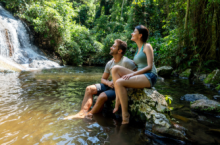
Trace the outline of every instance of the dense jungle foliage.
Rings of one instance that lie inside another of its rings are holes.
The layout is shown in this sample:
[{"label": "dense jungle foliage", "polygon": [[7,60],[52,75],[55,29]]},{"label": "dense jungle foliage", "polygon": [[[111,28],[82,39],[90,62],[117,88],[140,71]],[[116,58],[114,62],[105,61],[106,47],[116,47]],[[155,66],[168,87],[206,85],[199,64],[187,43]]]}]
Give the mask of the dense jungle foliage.
[{"label": "dense jungle foliage", "polygon": [[94,65],[104,65],[110,59],[109,50],[115,39],[121,39],[127,42],[129,48],[126,54],[129,58],[133,58],[134,53],[137,48],[136,44],[130,40],[132,31],[136,25],[141,24],[147,26],[150,31],[150,37],[148,41],[154,48],[156,66],[167,65],[171,65],[178,71],[182,71],[187,68],[191,68],[198,72],[203,71],[207,72],[220,67],[220,26],[220,0],[130,0],[42,0],[0,0],[3,5],[15,15],[19,17],[25,21],[35,33],[36,39],[36,43],[44,49],[49,49],[60,55],[65,64],[76,65],[92,63]]}]

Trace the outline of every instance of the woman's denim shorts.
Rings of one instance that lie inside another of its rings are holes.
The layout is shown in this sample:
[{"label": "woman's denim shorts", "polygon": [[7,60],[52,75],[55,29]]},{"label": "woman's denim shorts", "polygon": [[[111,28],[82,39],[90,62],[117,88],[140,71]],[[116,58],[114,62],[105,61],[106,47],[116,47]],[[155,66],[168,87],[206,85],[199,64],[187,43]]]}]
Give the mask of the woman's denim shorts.
[{"label": "woman's denim shorts", "polygon": [[154,74],[154,73],[148,72],[150,73],[144,73],[144,74],[148,79],[151,85],[152,88],[156,83],[157,79],[157,75]]}]

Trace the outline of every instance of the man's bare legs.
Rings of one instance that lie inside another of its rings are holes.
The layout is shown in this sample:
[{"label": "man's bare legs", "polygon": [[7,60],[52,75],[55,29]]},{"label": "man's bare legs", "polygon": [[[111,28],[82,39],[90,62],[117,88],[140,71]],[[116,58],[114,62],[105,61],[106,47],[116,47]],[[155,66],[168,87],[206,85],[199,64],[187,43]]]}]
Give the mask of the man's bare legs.
[{"label": "man's bare legs", "polygon": [[93,115],[93,114],[98,113],[101,111],[104,106],[104,104],[107,100],[108,99],[106,94],[104,92],[102,93],[98,96],[98,97],[96,102],[92,109],[87,113],[86,118],[91,119]]},{"label": "man's bare legs", "polygon": [[80,112],[76,113],[78,114],[68,116],[63,119],[83,118],[84,118],[87,113],[92,105],[93,101],[93,95],[97,94],[97,89],[95,85],[89,85],[91,86],[87,86],[84,97],[81,108]]},{"label": "man's bare legs", "polygon": [[86,88],[85,94],[82,104],[80,112],[76,113],[78,114],[68,116],[63,119],[67,119],[80,118],[85,118],[87,116],[89,118],[91,118],[94,113],[97,113],[101,111],[104,105],[104,104],[107,100],[108,99],[106,94],[104,92],[99,95],[95,104],[93,108],[89,111],[90,107],[91,108],[93,101],[93,95],[97,94],[97,89],[95,85],[91,85]]}]

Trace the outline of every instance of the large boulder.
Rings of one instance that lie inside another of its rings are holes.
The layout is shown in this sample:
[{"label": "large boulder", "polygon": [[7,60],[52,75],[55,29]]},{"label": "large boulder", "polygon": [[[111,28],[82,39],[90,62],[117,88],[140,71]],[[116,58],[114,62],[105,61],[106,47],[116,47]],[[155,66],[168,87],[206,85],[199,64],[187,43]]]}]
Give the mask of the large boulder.
[{"label": "large boulder", "polygon": [[220,103],[216,101],[212,100],[201,99],[196,101],[190,105],[190,108],[196,111],[201,112],[207,113],[215,115],[219,115],[220,113]]},{"label": "large boulder", "polygon": [[169,77],[171,74],[173,70],[174,69],[170,66],[164,66],[157,68],[157,72],[159,76],[164,77]]},{"label": "large boulder", "polygon": [[[150,131],[153,131],[153,127],[155,126],[163,128],[163,132],[155,130],[155,133],[161,134],[165,136],[170,136],[181,139],[186,139],[184,133],[181,132],[175,129],[175,127],[171,124],[169,116],[165,113],[168,109],[168,105],[164,96],[158,92],[154,89],[146,89],[148,88],[142,89],[134,89],[128,88],[127,90],[128,94],[129,102],[128,101],[130,116],[130,120],[140,121],[141,122],[145,121],[146,123],[146,129]],[[108,104],[112,102],[108,102],[107,104],[106,102],[104,109],[107,114],[107,112],[111,113],[113,109],[114,104]],[[108,107],[108,109],[105,108]],[[110,115],[109,113],[108,116]]]},{"label": "large boulder", "polygon": [[205,96],[201,94],[187,94],[183,96],[179,99],[182,100],[191,102],[202,99],[208,100],[209,99]]},{"label": "large boulder", "polygon": [[193,76],[192,70],[191,69],[187,69],[179,75],[179,77],[186,78],[192,78]]},{"label": "large boulder", "polygon": [[[146,89],[132,89],[128,91],[128,95],[130,99],[130,111],[139,112],[145,115],[147,121],[146,124],[146,129],[154,132],[155,133],[161,134],[165,136],[169,136],[180,139],[185,140],[187,139],[184,134],[180,131],[175,129],[175,127],[171,124],[170,119],[166,113],[163,112],[169,109],[167,109],[168,105],[164,96],[155,90],[153,89],[148,89],[144,88]],[[155,129],[155,125],[157,129],[159,130]]]},{"label": "large boulder", "polygon": [[219,69],[217,69],[215,70],[207,76],[208,77],[204,79],[204,83],[207,84],[209,84],[216,85],[220,83],[220,73]]}]

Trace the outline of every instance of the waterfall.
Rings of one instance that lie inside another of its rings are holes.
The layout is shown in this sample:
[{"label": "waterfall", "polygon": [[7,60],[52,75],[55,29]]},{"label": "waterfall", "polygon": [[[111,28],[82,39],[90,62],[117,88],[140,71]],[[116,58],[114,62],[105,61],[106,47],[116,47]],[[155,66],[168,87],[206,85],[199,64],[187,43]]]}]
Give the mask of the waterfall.
[{"label": "waterfall", "polygon": [[25,26],[20,19],[17,19],[7,11],[0,5],[0,56],[8,60],[14,61],[16,63],[25,67],[26,69],[31,68],[40,68],[57,67],[60,65],[48,59],[44,54],[44,53],[31,43],[30,37],[27,30]]}]

